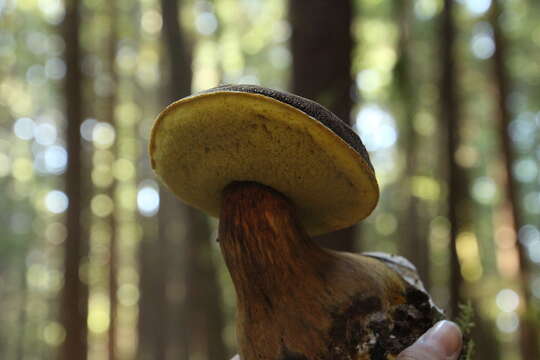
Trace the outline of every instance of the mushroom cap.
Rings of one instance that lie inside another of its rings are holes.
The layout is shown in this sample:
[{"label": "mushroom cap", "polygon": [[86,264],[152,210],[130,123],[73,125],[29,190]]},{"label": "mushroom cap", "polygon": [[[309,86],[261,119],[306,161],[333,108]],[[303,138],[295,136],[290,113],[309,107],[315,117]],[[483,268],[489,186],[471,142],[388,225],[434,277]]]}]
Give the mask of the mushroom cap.
[{"label": "mushroom cap", "polygon": [[351,226],[369,215],[377,204],[379,191],[374,171],[364,146],[352,129],[334,114],[319,104],[296,95],[252,85],[224,85],[176,101],[159,114],[152,128],[149,150],[152,167],[162,182],[184,202],[202,210],[213,216],[219,216],[223,189],[229,184],[236,181],[253,181],[269,186],[287,196],[296,206],[299,218],[310,235],[319,235]]}]

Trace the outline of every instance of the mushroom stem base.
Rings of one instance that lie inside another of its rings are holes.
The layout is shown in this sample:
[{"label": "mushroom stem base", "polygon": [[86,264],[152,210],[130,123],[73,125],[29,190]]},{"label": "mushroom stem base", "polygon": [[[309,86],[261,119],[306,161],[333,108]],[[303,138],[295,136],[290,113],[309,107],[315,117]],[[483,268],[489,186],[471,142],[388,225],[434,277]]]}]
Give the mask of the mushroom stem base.
[{"label": "mushroom stem base", "polygon": [[412,342],[430,326],[433,320],[427,295],[410,286],[396,273],[379,260],[364,256],[330,251],[320,248],[309,238],[296,217],[294,206],[286,197],[271,188],[256,183],[244,182],[230,184],[223,193],[219,231],[220,246],[233,281],[237,295],[237,333],[240,357],[244,360],[353,360],[390,358]]}]

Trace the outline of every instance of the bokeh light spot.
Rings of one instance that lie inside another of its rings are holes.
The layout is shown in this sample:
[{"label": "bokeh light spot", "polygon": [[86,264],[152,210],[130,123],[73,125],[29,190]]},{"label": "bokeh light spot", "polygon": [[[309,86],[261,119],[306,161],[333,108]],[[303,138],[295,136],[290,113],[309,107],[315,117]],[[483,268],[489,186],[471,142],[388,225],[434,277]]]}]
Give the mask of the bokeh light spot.
[{"label": "bokeh light spot", "polygon": [[518,234],[518,238],[521,243],[526,246],[536,241],[540,241],[540,233],[539,229],[535,226],[530,224],[526,224],[520,228]]},{"label": "bokeh light spot", "polygon": [[58,190],[52,190],[47,193],[45,197],[45,205],[46,209],[52,213],[57,214],[63,213],[67,210],[69,202],[67,195],[63,192]]},{"label": "bokeh light spot", "polygon": [[471,50],[474,56],[479,59],[488,59],[494,54],[495,50],[495,44],[491,34],[484,32],[480,32],[473,35],[470,46],[471,46]]},{"label": "bokeh light spot", "polygon": [[470,168],[476,165],[478,161],[479,155],[477,151],[473,146],[465,145],[460,145],[457,150],[454,157],[458,164],[466,168]]},{"label": "bokeh light spot", "polygon": [[464,3],[464,4],[469,12],[473,14],[478,16],[484,14],[490,8],[491,4],[491,0],[460,0],[460,2]]},{"label": "bokeh light spot", "polygon": [[495,183],[493,179],[486,176],[482,176],[477,178],[473,181],[472,190],[472,194],[474,199],[478,202],[482,204],[487,205],[493,204],[496,200],[497,196],[497,188]]},{"label": "bokeh light spot", "polygon": [[532,182],[537,178],[538,174],[538,167],[537,162],[533,159],[529,158],[527,159],[522,159],[516,162],[513,168],[513,174],[519,181],[524,182]]},{"label": "bokeh light spot", "polygon": [[26,72],[26,80],[28,84],[36,86],[43,85],[46,81],[45,75],[44,66],[35,64],[37,65],[34,65],[30,66]]},{"label": "bokeh light spot", "polygon": [[99,334],[103,333],[108,330],[109,324],[109,303],[108,299],[105,295],[99,294],[95,294],[90,297],[89,302],[89,306],[88,318],[87,323],[90,330],[94,333]]},{"label": "bokeh light spot", "polygon": [[91,201],[91,209],[94,214],[99,217],[104,217],[109,216],[112,212],[114,208],[114,204],[112,200],[108,195],[103,194],[95,195]]},{"label": "bokeh light spot", "polygon": [[107,123],[102,122],[98,122],[93,128],[92,135],[92,139],[96,147],[103,149],[109,148],[114,142],[116,134],[115,135],[115,130],[113,126]]},{"label": "bokeh light spot", "polygon": [[47,123],[42,123],[37,125],[34,129],[34,138],[38,144],[46,146],[54,144],[57,138],[57,130],[55,126],[51,124]]},{"label": "bokeh light spot", "polygon": [[540,241],[534,241],[527,245],[527,250],[530,260],[536,263],[540,263]]},{"label": "bokeh light spot", "polygon": [[48,224],[45,230],[45,238],[48,243],[52,245],[59,245],[64,242],[67,236],[67,228],[63,223],[59,222],[53,222]]},{"label": "bokeh light spot", "polygon": [[509,124],[509,129],[508,129],[510,136],[515,144],[522,149],[529,149],[535,142],[535,134],[537,134],[537,129],[535,124],[527,118],[529,116],[525,113],[526,114],[521,114]]},{"label": "bokeh light spot", "polygon": [[364,92],[368,93],[372,93],[376,92],[380,89],[383,84],[383,80],[379,71],[374,69],[367,69],[362,71],[357,74],[356,81],[358,88]]},{"label": "bokeh light spot", "polygon": [[478,242],[474,233],[468,232],[463,232],[458,235],[456,242],[456,249],[461,266],[461,271],[464,279],[470,282],[478,281],[482,277],[483,271],[482,265],[479,260],[480,256],[478,246]]},{"label": "bokeh light spot", "polygon": [[497,327],[501,332],[506,333],[512,333],[516,331],[518,329],[519,325],[519,319],[516,313],[514,312],[507,313],[503,312],[498,315],[496,321]]},{"label": "bokeh light spot", "polygon": [[199,14],[198,14],[195,21],[195,25],[198,32],[204,35],[211,35],[217,30],[218,24],[217,20],[215,16],[212,12],[205,11]]},{"label": "bokeh light spot", "polygon": [[14,132],[17,137],[24,140],[28,140],[32,139],[34,135],[34,131],[35,123],[32,119],[25,117],[16,120],[14,124],[13,129]]},{"label": "bokeh light spot", "polygon": [[111,170],[110,166],[106,164],[100,164],[95,166],[91,173],[92,182],[98,187],[105,188],[109,186],[113,183],[114,179]]},{"label": "bokeh light spot", "polygon": [[45,67],[45,74],[47,78],[54,80],[58,80],[62,79],[65,75],[66,71],[66,66],[63,60],[59,58],[54,57],[47,60]]},{"label": "bokeh light spot", "polygon": [[504,312],[509,313],[516,311],[519,305],[520,299],[518,294],[514,290],[510,289],[502,289],[496,296],[496,303],[499,309]]},{"label": "bokeh light spot", "polygon": [[44,16],[45,20],[51,24],[59,24],[62,20],[64,16],[65,12],[62,0],[38,0],[38,5],[41,11]]},{"label": "bokeh light spot", "polygon": [[159,209],[160,199],[159,193],[156,186],[149,185],[143,185],[139,190],[137,194],[137,206],[140,213],[144,216],[152,216],[157,213]]},{"label": "bokeh light spot", "polygon": [[427,200],[435,201],[439,199],[440,193],[440,186],[436,179],[426,176],[412,176],[411,179],[411,191],[414,196]]},{"label": "bokeh light spot", "polygon": [[135,168],[132,162],[126,159],[118,159],[115,163],[113,168],[114,176],[117,180],[122,181],[126,181],[132,179],[135,175]]},{"label": "bokeh light spot", "polygon": [[81,135],[84,139],[88,141],[92,141],[92,136],[94,128],[98,122],[96,119],[90,118],[89,119],[85,119],[82,123],[80,127],[80,131]]},{"label": "bokeh light spot", "polygon": [[49,345],[54,347],[60,345],[64,341],[65,337],[65,330],[62,325],[56,322],[51,322],[45,326],[43,330],[43,338],[45,342]]},{"label": "bokeh light spot", "polygon": [[378,106],[372,104],[364,107],[360,110],[357,116],[355,126],[354,126],[364,143],[368,151],[375,151],[389,148],[395,144],[397,140],[397,132],[394,119],[389,113]]},{"label": "bokeh light spot", "polygon": [[441,7],[440,1],[434,0],[416,0],[415,2],[414,11],[417,18],[424,20],[430,19],[440,11]]},{"label": "bokeh light spot", "polygon": [[29,181],[33,176],[33,164],[29,159],[25,158],[18,158],[13,162],[12,173],[16,180],[23,182]]},{"label": "bokeh light spot", "polygon": [[123,284],[119,287],[118,292],[118,297],[121,304],[125,306],[131,306],[136,305],[139,299],[139,291],[137,287],[131,284]]},{"label": "bokeh light spot", "polygon": [[58,145],[54,145],[47,148],[44,153],[44,157],[45,167],[47,172],[53,174],[59,174],[63,173],[67,165],[68,157],[67,150],[63,147]]},{"label": "bokeh light spot", "polygon": [[141,23],[143,30],[150,34],[157,34],[161,30],[162,26],[162,18],[160,13],[154,10],[146,10],[143,14],[141,19]]}]

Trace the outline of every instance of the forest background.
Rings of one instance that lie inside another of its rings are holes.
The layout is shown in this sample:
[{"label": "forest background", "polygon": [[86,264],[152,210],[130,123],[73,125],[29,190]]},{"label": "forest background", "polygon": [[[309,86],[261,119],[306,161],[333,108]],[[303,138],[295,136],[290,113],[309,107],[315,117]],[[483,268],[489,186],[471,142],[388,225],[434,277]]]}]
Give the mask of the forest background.
[{"label": "forest background", "polygon": [[215,241],[217,221],[183,205],[158,184],[149,166],[146,150],[151,123],[162,108],[175,99],[224,83],[246,83],[287,90],[320,102],[353,126],[368,148],[381,188],[381,201],[372,215],[360,225],[319,239],[323,245],[347,251],[382,251],[403,254],[415,263],[436,301],[454,318],[461,304],[469,304],[474,314],[476,359],[539,359],[540,249],[540,2],[533,0],[311,0],[64,0],[0,0],[0,359],[160,360],[164,359],[227,360],[235,353],[234,290]]}]

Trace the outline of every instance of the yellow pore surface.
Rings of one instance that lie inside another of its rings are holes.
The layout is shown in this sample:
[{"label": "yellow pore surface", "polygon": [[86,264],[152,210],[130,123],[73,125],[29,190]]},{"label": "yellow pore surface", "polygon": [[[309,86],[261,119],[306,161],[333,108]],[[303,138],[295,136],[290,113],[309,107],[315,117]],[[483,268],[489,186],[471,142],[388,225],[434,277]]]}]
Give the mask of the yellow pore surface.
[{"label": "yellow pore surface", "polygon": [[369,215],[377,203],[379,194],[374,173],[360,155],[337,135],[313,118],[291,106],[266,96],[250,93],[225,91],[192,96],[173,103],[160,114],[153,127],[150,145],[150,154],[153,168],[163,183],[183,201],[214,216],[219,216],[222,190],[230,183],[236,181],[254,181],[271,187],[288,197],[296,205],[300,219],[310,235],[322,234],[350,226]]}]

